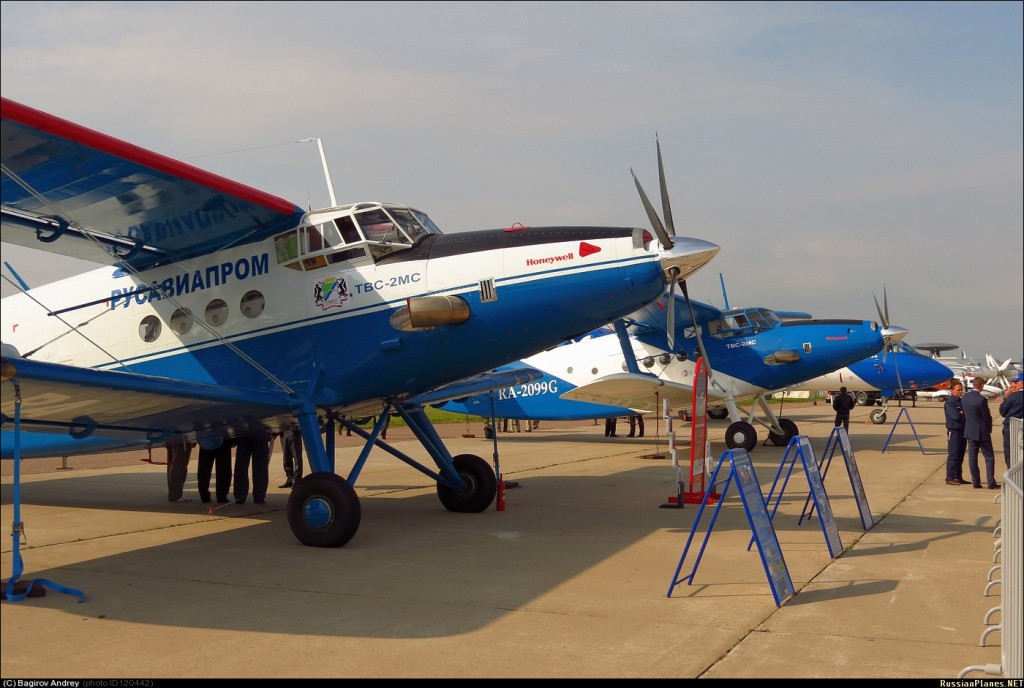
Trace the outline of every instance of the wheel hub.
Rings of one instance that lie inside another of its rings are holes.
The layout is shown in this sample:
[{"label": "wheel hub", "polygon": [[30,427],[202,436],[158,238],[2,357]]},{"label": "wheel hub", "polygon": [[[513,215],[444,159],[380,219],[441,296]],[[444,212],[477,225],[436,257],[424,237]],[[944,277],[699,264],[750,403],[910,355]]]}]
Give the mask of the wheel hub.
[{"label": "wheel hub", "polygon": [[325,499],[319,497],[315,497],[308,500],[303,507],[303,519],[307,526],[314,529],[322,529],[327,527],[331,523],[333,516],[333,512],[331,506]]}]

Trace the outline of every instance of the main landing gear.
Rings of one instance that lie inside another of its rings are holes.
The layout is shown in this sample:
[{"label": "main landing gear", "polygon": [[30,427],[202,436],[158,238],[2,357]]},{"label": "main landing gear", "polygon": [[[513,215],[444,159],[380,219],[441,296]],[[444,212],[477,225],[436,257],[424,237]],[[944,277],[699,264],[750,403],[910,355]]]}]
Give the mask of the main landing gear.
[{"label": "main landing gear", "polygon": [[[764,395],[758,395],[755,399],[755,403],[750,413],[748,420],[736,420],[727,427],[725,435],[726,446],[731,449],[742,448],[749,452],[754,449],[758,441],[757,433],[753,424],[755,421],[768,429],[768,441],[775,446],[786,446],[792,438],[799,434],[798,426],[790,419],[777,417],[768,405]],[[742,418],[737,407],[732,399],[727,399],[727,414],[732,418]],[[765,418],[756,418],[757,407],[761,409]],[[709,414],[712,418],[723,417],[719,414],[713,415],[709,410]],[[720,410],[721,406],[715,408]]]},{"label": "main landing gear", "polygon": [[[315,416],[299,419],[313,472],[295,485],[289,498],[287,508],[289,525],[296,538],[305,545],[320,547],[341,547],[352,539],[360,525],[361,511],[358,496],[353,488],[372,448],[376,446],[437,481],[438,498],[443,506],[451,512],[474,513],[485,511],[495,499],[497,492],[497,480],[493,469],[483,458],[469,454],[461,454],[452,458],[420,405],[400,404],[393,407],[386,407],[372,431],[368,433],[357,425],[345,420],[340,421],[342,425],[367,440],[347,478],[337,475],[329,458]],[[436,473],[379,438],[393,409],[402,417],[437,465]],[[333,436],[329,430],[330,444],[333,450]]]},{"label": "main landing gear", "polygon": [[339,547],[345,545],[355,534],[361,522],[361,508],[355,491],[346,479],[334,473],[326,472],[315,472],[301,479],[293,488],[289,497],[287,509],[289,525],[293,533],[303,545],[318,547]]}]

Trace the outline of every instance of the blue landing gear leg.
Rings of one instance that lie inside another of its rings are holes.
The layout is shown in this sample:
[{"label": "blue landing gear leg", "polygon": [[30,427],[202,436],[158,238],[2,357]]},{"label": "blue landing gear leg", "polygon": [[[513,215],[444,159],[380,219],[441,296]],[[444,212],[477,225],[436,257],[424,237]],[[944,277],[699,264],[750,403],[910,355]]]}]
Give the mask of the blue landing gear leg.
[{"label": "blue landing gear leg", "polygon": [[289,526],[299,541],[308,546],[323,547],[342,547],[357,533],[361,519],[361,508],[357,495],[348,480],[333,472],[333,456],[328,457],[315,412],[302,412],[297,415],[312,472],[294,485],[289,497],[287,508]]},{"label": "blue landing gear leg", "polygon": [[491,466],[483,458],[469,454],[462,454],[452,458],[421,406],[409,404],[400,404],[395,408],[434,460],[439,469],[437,489],[439,499],[444,507],[452,512],[477,513],[486,510],[494,500],[497,493],[497,479]]}]

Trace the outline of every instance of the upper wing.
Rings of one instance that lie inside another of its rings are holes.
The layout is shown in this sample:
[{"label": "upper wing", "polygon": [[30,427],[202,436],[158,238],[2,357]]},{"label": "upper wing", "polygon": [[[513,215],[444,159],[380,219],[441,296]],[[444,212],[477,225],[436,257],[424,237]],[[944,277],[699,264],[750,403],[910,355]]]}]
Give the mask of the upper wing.
[{"label": "upper wing", "polygon": [[[4,434],[13,429],[9,424],[17,417],[24,432],[66,433],[76,440],[87,440],[95,437],[120,438],[127,444],[163,441],[173,433],[179,433],[191,441],[240,434],[262,427],[280,428],[295,418],[291,413],[297,402],[283,392],[233,388],[130,373],[97,370],[24,359],[11,359],[4,357],[2,361],[2,407]],[[13,442],[6,436],[0,455],[9,459],[13,454]],[[23,455],[54,455],[29,451]]]},{"label": "upper wing", "polygon": [[303,215],[302,209],[290,202],[4,98],[0,104],[0,141],[2,145],[2,179],[0,183],[3,241],[102,263],[126,264],[139,269],[209,253],[227,246],[257,240],[295,226]]},{"label": "upper wing", "polygon": [[610,374],[594,382],[573,389],[561,395],[561,398],[607,405],[625,407],[644,412],[658,412],[658,406],[661,399],[668,399],[673,408],[688,408],[692,402],[692,387],[649,375],[625,373]]},{"label": "upper wing", "polygon": [[[657,301],[629,315],[625,320],[629,324],[640,333],[652,330],[663,332],[667,326],[667,306],[669,297],[675,299],[674,318],[676,330],[684,330],[693,327],[695,322],[701,324],[722,317],[722,311],[711,305],[691,299],[689,307],[684,296],[667,291]],[[691,308],[694,315],[691,319]]]},{"label": "upper wing", "polygon": [[774,312],[779,319],[783,321],[812,320],[813,316],[810,314],[805,312],[789,311],[781,311],[775,310]]}]

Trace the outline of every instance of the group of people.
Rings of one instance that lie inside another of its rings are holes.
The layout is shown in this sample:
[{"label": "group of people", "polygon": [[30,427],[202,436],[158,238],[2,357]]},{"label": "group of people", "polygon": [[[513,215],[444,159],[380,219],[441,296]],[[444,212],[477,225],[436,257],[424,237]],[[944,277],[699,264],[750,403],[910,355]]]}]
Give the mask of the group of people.
[{"label": "group of people", "polygon": [[[997,489],[1001,486],[995,481],[995,459],[992,439],[993,419],[988,402],[982,393],[986,380],[976,376],[973,380],[973,389],[965,394],[963,383],[957,379],[952,380],[949,396],[945,403],[945,421],[948,441],[946,473],[946,485],[972,484],[974,488],[982,488],[978,458],[979,451],[984,458],[987,484],[988,489]],[[1018,374],[1004,394],[998,410],[1003,419],[1002,434],[1005,466],[1009,469],[1011,448],[1010,431],[1011,418],[1024,419],[1024,374]],[[963,476],[963,463],[966,450],[971,480],[967,481]]]},{"label": "group of people", "polygon": [[[643,415],[638,414],[628,416],[629,430],[627,437],[633,437],[637,436],[637,430],[639,438],[644,436],[644,420]],[[619,437],[616,433],[617,423],[618,417],[613,417],[605,419],[605,429],[604,433],[605,437]]]},{"label": "group of people", "polygon": [[[253,503],[265,504],[269,483],[269,467],[275,435],[265,432],[234,439],[224,438],[218,447],[210,449],[200,447],[198,454],[197,485],[201,501],[207,503],[211,501],[211,478],[215,478],[214,495],[218,503],[229,503],[229,491],[235,503],[244,504],[252,491]],[[183,494],[193,445],[180,439],[166,442],[168,502],[192,501]],[[279,487],[291,488],[303,477],[303,449],[301,433],[296,426],[277,434],[282,442],[285,483]]]}]

